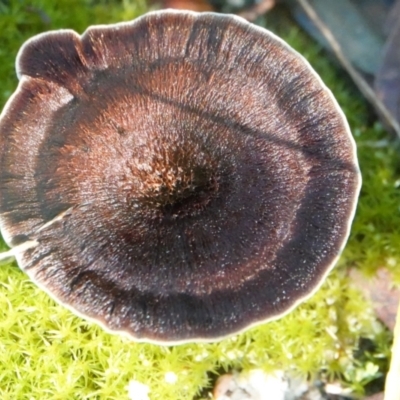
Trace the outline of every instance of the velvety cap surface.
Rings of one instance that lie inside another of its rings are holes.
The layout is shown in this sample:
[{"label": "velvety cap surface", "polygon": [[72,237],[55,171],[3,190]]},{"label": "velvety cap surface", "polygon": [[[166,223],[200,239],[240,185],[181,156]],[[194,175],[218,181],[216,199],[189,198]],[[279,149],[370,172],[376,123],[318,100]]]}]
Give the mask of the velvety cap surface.
[{"label": "velvety cap surface", "polygon": [[82,36],[68,30],[42,34],[28,41],[18,54],[17,69],[21,82],[2,114],[0,124],[0,229],[11,247],[30,239],[39,244],[17,256],[18,263],[33,279],[59,301],[114,331],[124,331],[139,341],[176,342],[218,338],[285,313],[313,291],[334,264],[347,238],[360,183],[353,139],[339,106],[305,60],[272,34],[233,16],[166,11],[151,13],[130,23],[89,28]]}]

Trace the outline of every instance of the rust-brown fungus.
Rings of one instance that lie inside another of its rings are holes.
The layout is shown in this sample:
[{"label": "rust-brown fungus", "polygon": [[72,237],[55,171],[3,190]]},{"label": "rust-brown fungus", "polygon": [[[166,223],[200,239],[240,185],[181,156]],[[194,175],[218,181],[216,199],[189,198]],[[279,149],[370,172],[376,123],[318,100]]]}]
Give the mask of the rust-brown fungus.
[{"label": "rust-brown fungus", "polygon": [[21,49],[16,63],[20,84],[0,116],[0,229],[8,245],[14,248],[19,267],[56,300],[110,330],[127,334],[136,340],[164,343],[217,339],[283,315],[314,292],[338,258],[348,236],[360,185],[354,141],[338,104],[308,63],[278,37],[235,16],[177,11],[152,12],[130,23],[90,27],[81,37],[70,29],[42,34],[29,40]]}]

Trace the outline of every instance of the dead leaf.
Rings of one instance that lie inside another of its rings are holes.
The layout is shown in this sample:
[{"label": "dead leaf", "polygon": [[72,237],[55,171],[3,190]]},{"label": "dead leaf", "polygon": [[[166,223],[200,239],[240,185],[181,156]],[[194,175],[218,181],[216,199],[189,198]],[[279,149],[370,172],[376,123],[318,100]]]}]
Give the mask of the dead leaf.
[{"label": "dead leaf", "polygon": [[273,8],[275,4],[275,0],[261,0],[252,6],[244,10],[239,12],[238,15],[247,20],[251,22],[255,21],[260,17],[266,13],[271,9]]},{"label": "dead leaf", "polygon": [[375,81],[375,90],[378,96],[397,121],[400,121],[400,1],[398,0],[391,11],[389,15],[387,26],[390,33],[383,50],[382,61],[379,69],[378,69]]},{"label": "dead leaf", "polygon": [[208,0],[164,0],[161,2],[162,8],[169,8],[187,10],[195,11],[200,12],[215,11],[214,7],[211,4]]},{"label": "dead leaf", "polygon": [[[369,24],[361,13],[358,7],[349,0],[322,1],[318,0],[308,0],[308,4],[314,11],[318,17],[334,36],[336,41],[339,45],[344,56],[356,67],[362,71],[373,75],[379,68],[382,49],[384,44],[384,37],[371,28]],[[325,47],[332,50],[330,41],[323,34],[313,19],[309,17],[301,2],[294,2],[290,2],[295,17],[299,23],[309,34],[315,38]]]},{"label": "dead leaf", "polygon": [[[368,75],[360,72],[352,62],[347,53],[349,48],[345,51],[342,43],[336,39],[337,32],[332,30],[319,15],[319,9],[314,8],[314,4],[328,4],[332,3],[314,0],[285,0],[291,2],[296,1],[297,5],[301,8],[306,16],[314,25],[327,43],[334,54],[343,67],[349,74],[361,92],[365,97],[373,106],[385,125],[394,131],[400,138],[400,124],[382,101],[376,94],[368,79]],[[375,68],[371,63],[368,67]],[[324,10],[323,14],[326,19],[326,14]],[[338,0],[341,1],[349,1],[347,0]],[[339,29],[337,26],[335,29]],[[374,43],[372,41],[368,43]]]},{"label": "dead leaf", "polygon": [[389,271],[381,267],[374,278],[370,279],[354,268],[350,271],[350,275],[356,287],[358,287],[371,302],[378,317],[392,332],[395,326],[396,320],[397,310],[400,298],[400,290],[393,287],[393,280]]}]

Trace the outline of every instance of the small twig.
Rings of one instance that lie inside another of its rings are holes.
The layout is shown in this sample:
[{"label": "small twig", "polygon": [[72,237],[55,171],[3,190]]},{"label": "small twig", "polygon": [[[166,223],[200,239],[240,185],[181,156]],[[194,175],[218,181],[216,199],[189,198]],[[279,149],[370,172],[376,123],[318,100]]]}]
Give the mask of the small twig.
[{"label": "small twig", "polygon": [[375,105],[379,113],[393,129],[400,138],[400,126],[396,120],[381,100],[376,95],[374,91],[358,71],[353,66],[343,53],[340,45],[332,34],[330,30],[319,17],[309,3],[308,0],[297,0],[300,5],[308,16],[314,23],[330,45],[332,50],[340,62],[347,71],[360,90],[368,101]]},{"label": "small twig", "polygon": [[[36,247],[40,243],[36,240],[32,239],[24,242],[14,247],[7,251],[0,253],[0,261],[10,258],[15,258],[16,255],[29,249]],[[35,234],[38,233],[52,225],[56,222],[62,220],[66,215],[70,213],[73,208],[74,207],[70,207],[70,208],[62,212],[55,217],[51,220],[44,224],[35,231]]]},{"label": "small twig", "polygon": [[392,348],[392,355],[389,372],[386,377],[385,390],[384,400],[400,400],[400,302],[397,313],[396,323],[394,331],[394,340]]}]

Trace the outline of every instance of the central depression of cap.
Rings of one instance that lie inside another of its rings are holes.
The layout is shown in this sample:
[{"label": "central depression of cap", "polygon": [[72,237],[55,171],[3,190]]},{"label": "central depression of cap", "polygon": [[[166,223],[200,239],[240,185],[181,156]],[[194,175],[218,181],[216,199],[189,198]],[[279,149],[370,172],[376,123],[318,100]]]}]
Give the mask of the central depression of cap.
[{"label": "central depression of cap", "polygon": [[274,35],[232,16],[164,11],[149,14],[131,23],[89,28],[81,37],[72,31],[49,32],[29,40],[21,50],[16,64],[21,84],[3,112],[0,124],[0,207],[2,232],[10,246],[32,238],[40,243],[17,257],[20,267],[56,299],[111,330],[126,332],[136,339],[160,342],[217,339],[251,325],[283,314],[314,290],[335,262],[347,238],[359,188],[359,176],[353,140],[337,103],[305,60]]}]

